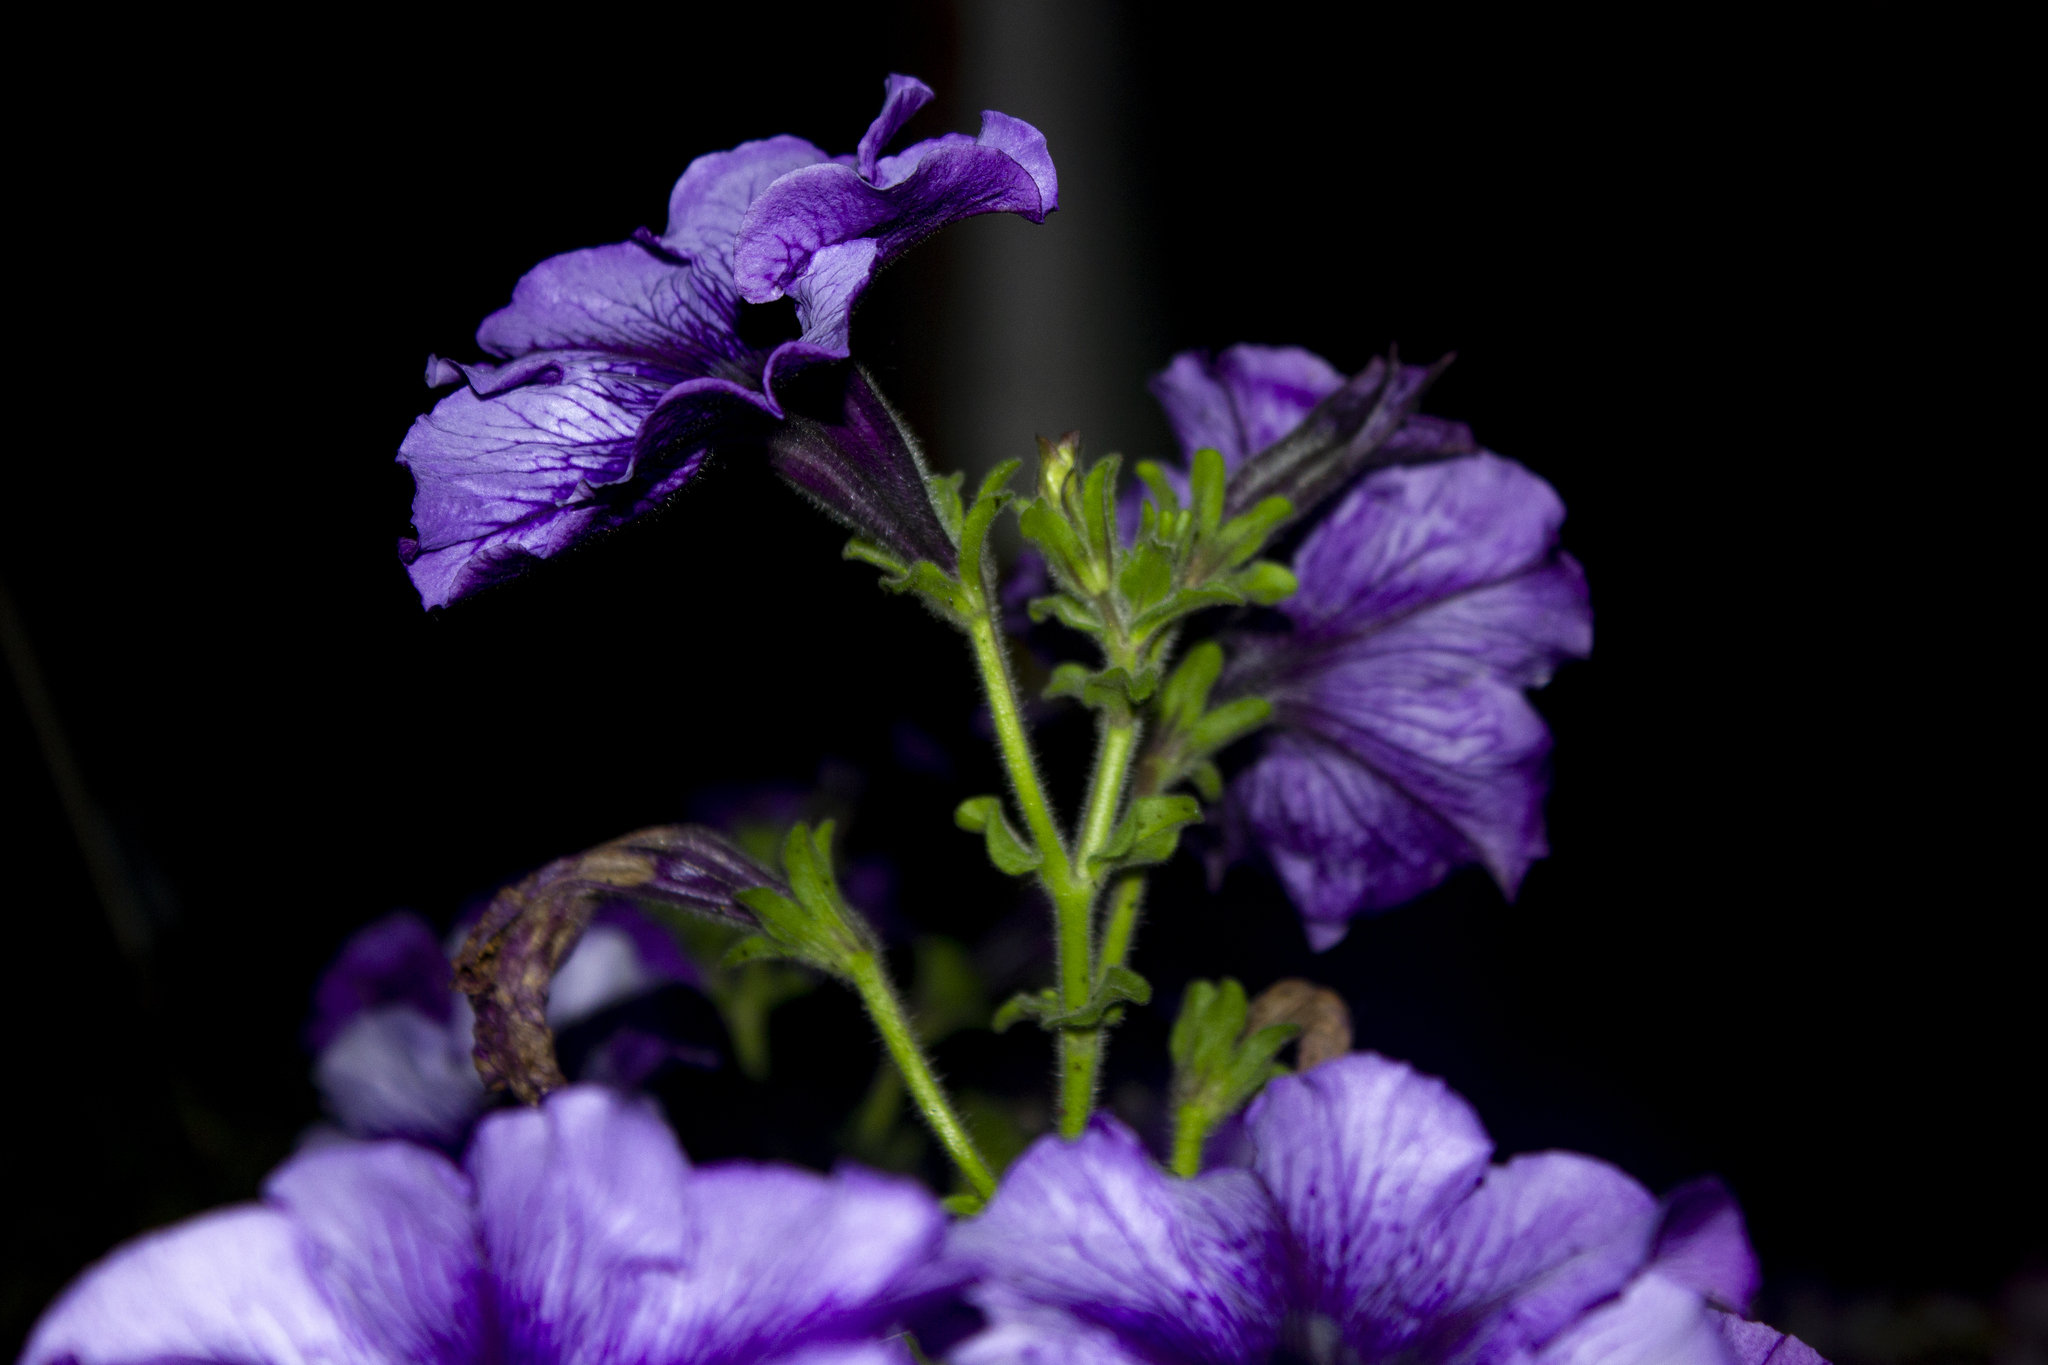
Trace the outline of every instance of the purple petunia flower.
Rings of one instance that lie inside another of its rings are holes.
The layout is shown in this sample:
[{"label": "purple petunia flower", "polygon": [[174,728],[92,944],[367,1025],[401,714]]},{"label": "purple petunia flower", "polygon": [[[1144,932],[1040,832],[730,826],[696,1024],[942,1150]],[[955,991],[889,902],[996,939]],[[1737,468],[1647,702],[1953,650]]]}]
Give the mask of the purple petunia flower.
[{"label": "purple petunia flower", "polygon": [[[1465,864],[1480,862],[1512,898],[1530,862],[1547,853],[1542,814],[1547,785],[1548,730],[1523,693],[1544,683],[1559,663],[1591,652],[1591,614],[1583,572],[1557,542],[1564,509],[1552,488],[1518,464],[1479,449],[1463,425],[1411,412],[1430,373],[1417,367],[1372,368],[1350,381],[1306,351],[1239,346],[1214,359],[1180,355],[1154,386],[1186,450],[1214,446],[1233,472],[1231,498],[1246,484],[1332,492],[1332,506],[1297,509],[1314,520],[1292,561],[1301,588],[1280,606],[1292,630],[1242,636],[1218,695],[1262,695],[1274,702],[1274,726],[1259,758],[1233,781],[1227,797],[1229,828],[1264,849],[1301,912],[1312,947],[1326,949],[1342,939],[1352,918],[1410,901]],[[1346,488],[1325,476],[1348,467],[1339,459],[1288,461],[1290,444],[1313,450],[1318,424],[1333,425],[1324,451],[1351,451],[1349,469],[1369,469]],[[1339,431],[1329,415],[1361,391],[1377,397]]]},{"label": "purple petunia flower", "polygon": [[[468,999],[454,988],[448,955],[424,919],[400,910],[362,929],[350,938],[317,986],[308,1040],[315,1051],[314,1080],[326,1108],[344,1134],[359,1138],[402,1137],[444,1147],[457,1148],[489,1099],[473,1060],[473,1014]],[[549,983],[548,1022],[558,1033],[611,1007],[671,983],[698,984],[697,971],[665,932],[629,906],[609,906],[600,910]],[[631,1028],[619,1028],[584,1061],[583,1077],[631,1087],[669,1060],[706,1058]]]},{"label": "purple petunia flower", "polygon": [[1542,1153],[1492,1165],[1490,1141],[1471,1108],[1439,1081],[1371,1053],[1354,1054],[1272,1083],[1246,1114],[1250,1169],[1218,1168],[1186,1182],[1166,1174],[1117,1120],[1099,1115],[1077,1142],[1043,1139],[1013,1166],[983,1215],[955,1229],[947,1258],[980,1282],[967,1292],[988,1323],[950,1356],[956,1365],[1049,1361],[1118,1365],[1164,1360],[1220,1365],[1267,1361],[1279,1350],[1316,1362],[1524,1362],[1528,1365],[1750,1365],[1818,1362],[1807,1347],[1739,1317],[1757,1288],[1757,1270],[1732,1199],[1716,1181],[1692,1184],[1660,1203],[1618,1169],[1574,1153]]},{"label": "purple petunia flower", "polygon": [[497,1113],[482,1122],[461,1169],[435,1151],[403,1142],[347,1143],[296,1156],[270,1176],[262,1203],[219,1210],[130,1243],[87,1271],[42,1317],[22,1358],[24,1365],[109,1365],[172,1360],[327,1362],[342,1365],[484,1365],[490,1362],[662,1362],[666,1365],[908,1365],[908,1352],[886,1334],[944,1235],[944,1215],[915,1183],[846,1167],[829,1178],[787,1167],[738,1162],[693,1169],[651,1106],[594,1087],[558,1091],[542,1107]]},{"label": "purple petunia flower", "polygon": [[[426,607],[445,605],[652,507],[689,480],[719,442],[758,441],[791,414],[785,407],[798,373],[847,356],[850,313],[875,271],[923,237],[962,217],[1012,211],[1038,223],[1057,206],[1057,178],[1043,137],[1029,125],[991,110],[977,138],[952,133],[883,157],[879,153],[933,92],[914,77],[890,76],[884,107],[853,156],[834,159],[801,138],[780,136],[697,158],[674,186],[666,232],[549,258],[518,282],[512,302],[480,325],[477,344],[505,363],[464,365],[430,357],[428,383],[466,385],[416,422],[398,453],[415,478],[414,530],[399,550]],[[880,401],[856,371],[820,423],[826,434],[778,455],[778,468],[861,532],[912,558],[950,559],[950,543],[928,505],[914,451],[888,427]],[[777,343],[742,336],[741,304],[770,302],[791,297],[802,335]],[[864,441],[848,468],[847,441]],[[859,485],[845,504],[831,500],[850,485]]]}]

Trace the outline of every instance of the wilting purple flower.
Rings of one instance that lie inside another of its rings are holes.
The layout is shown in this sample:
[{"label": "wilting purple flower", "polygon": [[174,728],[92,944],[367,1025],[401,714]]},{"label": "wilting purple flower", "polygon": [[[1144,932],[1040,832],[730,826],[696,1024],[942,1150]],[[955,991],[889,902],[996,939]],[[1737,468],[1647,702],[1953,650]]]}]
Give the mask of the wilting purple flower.
[{"label": "wilting purple flower", "polygon": [[[1300,591],[1280,605],[1291,631],[1242,635],[1218,695],[1262,695],[1274,702],[1274,726],[1258,759],[1232,781],[1228,825],[1263,848],[1301,911],[1311,944],[1321,950],[1341,940],[1353,916],[1388,909],[1427,891],[1460,866],[1478,861],[1512,897],[1531,861],[1547,853],[1542,813],[1550,739],[1524,691],[1544,684],[1558,664],[1591,651],[1591,615],[1583,572],[1557,542],[1565,508],[1550,487],[1524,467],[1478,448],[1463,425],[1408,412],[1429,373],[1413,366],[1367,372],[1350,381],[1308,352],[1240,346],[1212,361],[1184,354],[1154,384],[1185,448],[1217,447],[1239,482],[1272,474],[1292,443],[1309,453],[1264,485],[1332,489],[1337,500],[1321,509],[1301,508],[1313,524],[1292,560]],[[1376,405],[1357,404],[1348,430],[1330,416],[1360,391],[1380,394]],[[1345,489],[1326,477],[1341,455],[1366,471]]]},{"label": "wilting purple flower", "polygon": [[[415,478],[414,530],[400,552],[426,607],[446,604],[647,510],[685,483],[720,442],[758,442],[781,420],[797,372],[848,356],[849,314],[877,268],[946,224],[982,212],[1014,212],[1038,222],[1057,206],[1057,179],[1042,136],[1028,124],[988,111],[978,138],[949,133],[886,158],[878,153],[933,93],[913,77],[891,76],[884,107],[853,156],[834,159],[801,138],[782,136],[699,157],[673,187],[666,232],[549,258],[518,282],[511,304],[482,322],[477,344],[505,363],[464,365],[430,357],[428,383],[465,385],[414,424],[399,452]],[[811,475],[796,480],[816,497],[862,481],[879,484],[833,512],[911,559],[949,554],[949,544],[925,498],[915,454],[893,428],[876,432],[880,402],[856,371],[828,396],[822,424],[839,438],[819,455],[781,453],[777,461]],[[741,336],[741,306],[785,297],[794,299],[801,336],[757,345]],[[866,438],[852,477],[838,469],[850,438]]]},{"label": "wilting purple flower", "polygon": [[42,1317],[22,1359],[26,1365],[106,1365],[175,1360],[335,1362],[339,1365],[481,1365],[493,1362],[663,1362],[667,1365],[735,1365],[753,1361],[813,1365],[909,1365],[901,1343],[885,1339],[913,1281],[941,1242],[945,1219],[929,1195],[911,1182],[845,1167],[830,1178],[782,1166],[732,1163],[693,1169],[651,1106],[596,1087],[560,1091],[539,1108],[495,1113],[481,1124],[461,1169],[430,1149],[402,1142],[344,1143],[297,1156],[269,1177],[262,1203],[220,1210],[129,1243],[86,1272]]},{"label": "wilting purple flower", "polygon": [[[956,1365],[1055,1360],[1120,1365],[1162,1360],[1219,1365],[1264,1361],[1280,1348],[1315,1362],[1527,1362],[1531,1365],[1726,1365],[1764,1360],[1744,1343],[1777,1335],[1738,1317],[1757,1287],[1756,1267],[1732,1199],[1715,1181],[1689,1185],[1661,1204],[1621,1171],[1576,1153],[1543,1153],[1492,1165],[1490,1141],[1472,1109],[1440,1082],[1370,1053],[1358,1053],[1274,1082],[1246,1115],[1250,1169],[1218,1168],[1186,1182],[1166,1174],[1117,1120],[1099,1115],[1077,1142],[1043,1139],[1012,1168],[983,1215],[955,1229],[948,1259],[980,1281],[968,1291],[988,1325],[951,1354]],[[1808,1361],[1797,1342],[1779,1343],[1777,1362]]]},{"label": "wilting purple flower", "polygon": [[[344,1132],[355,1137],[401,1137],[448,1147],[458,1146],[488,1099],[472,1058],[474,1017],[468,999],[454,988],[448,955],[424,920],[401,910],[353,934],[317,986],[308,1040],[316,1053],[313,1077],[327,1109]],[[663,930],[627,906],[603,907],[551,980],[547,1022],[559,1032],[612,1006],[672,983],[697,984],[697,971]],[[631,1087],[682,1052],[673,1043],[623,1027],[593,1050],[583,1065],[584,1077]]]}]

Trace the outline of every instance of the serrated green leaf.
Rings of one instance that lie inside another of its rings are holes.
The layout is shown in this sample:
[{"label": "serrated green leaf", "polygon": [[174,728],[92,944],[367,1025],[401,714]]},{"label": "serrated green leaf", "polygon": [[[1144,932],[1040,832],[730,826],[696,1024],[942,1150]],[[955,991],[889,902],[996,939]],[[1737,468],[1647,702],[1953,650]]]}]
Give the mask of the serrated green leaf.
[{"label": "serrated green leaf", "polygon": [[1000,799],[993,796],[982,796],[965,800],[956,808],[955,821],[961,829],[984,834],[989,859],[998,869],[1009,875],[1022,875],[1042,866],[1042,855],[1034,848],[1024,843],[1008,824]]}]

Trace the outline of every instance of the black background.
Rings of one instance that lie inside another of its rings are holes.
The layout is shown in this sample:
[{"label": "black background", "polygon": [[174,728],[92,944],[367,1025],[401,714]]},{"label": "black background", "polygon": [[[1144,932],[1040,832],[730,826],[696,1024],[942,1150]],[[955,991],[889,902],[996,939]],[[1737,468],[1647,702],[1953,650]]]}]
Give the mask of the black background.
[{"label": "black background", "polygon": [[[1596,598],[1597,649],[1538,698],[1557,735],[1552,846],[1513,906],[1472,872],[1312,957],[1271,881],[1244,869],[1213,899],[1186,865],[1162,877],[1138,957],[1161,1001],[1119,1040],[1118,1076],[1152,1076],[1170,1006],[1190,974],[1309,975],[1345,991],[1366,1044],[1445,1076],[1476,1104],[1506,1151],[1569,1146],[1616,1160],[1655,1188],[1712,1169],[1741,1195],[1776,1297],[1797,1286],[1986,1294],[2043,1249],[2048,1202],[2031,1105],[2042,1078],[2037,896],[2013,891],[2034,679],[2006,655],[2016,629],[1990,600],[2020,525],[2014,451],[1966,419],[1928,420],[1984,338],[1944,316],[1970,271],[1921,230],[1920,208],[1956,174],[1922,95],[1822,34],[1478,28],[1452,14],[1426,30],[1284,6],[1226,26],[1126,5],[1117,27],[1161,351],[1250,340],[1308,345],[1349,371],[1393,341],[1409,356],[1461,355],[1429,402],[1557,485]],[[912,135],[974,125],[949,95],[956,24],[940,5],[681,21],[646,13],[556,17],[549,27],[121,31],[68,45],[21,114],[13,445],[0,562],[86,775],[152,898],[158,934],[141,975],[118,954],[20,704],[0,704],[11,982],[5,1318],[15,1334],[81,1265],[132,1232],[250,1192],[316,1111],[299,1036],[313,979],[351,929],[400,904],[447,924],[465,900],[547,858],[668,818],[720,783],[807,782],[828,757],[866,775],[850,851],[896,859],[899,923],[974,935],[1013,921],[1015,894],[946,819],[954,801],[1000,783],[973,730],[972,673],[956,640],[836,555],[842,536],[741,457],[723,458],[661,513],[451,611],[424,614],[393,554],[411,491],[391,452],[429,396],[418,380],[426,352],[473,356],[469,334],[535,260],[662,223],[669,184],[692,155],[783,130],[850,149],[890,69],[923,73],[941,92]],[[731,1121],[709,1097],[677,1121],[699,1156],[751,1149],[823,1160],[788,1132],[827,1129],[863,1089],[872,1059],[850,1006],[827,990],[776,1017],[791,1083],[774,1120]],[[931,360],[949,262],[943,238],[883,278],[857,323],[855,348],[923,431],[942,424]],[[1017,1036],[953,1044],[950,1070],[1031,1077],[1043,1044]],[[1070,717],[1047,725],[1069,796],[1088,739]],[[902,760],[904,720],[946,747],[951,773]]]}]

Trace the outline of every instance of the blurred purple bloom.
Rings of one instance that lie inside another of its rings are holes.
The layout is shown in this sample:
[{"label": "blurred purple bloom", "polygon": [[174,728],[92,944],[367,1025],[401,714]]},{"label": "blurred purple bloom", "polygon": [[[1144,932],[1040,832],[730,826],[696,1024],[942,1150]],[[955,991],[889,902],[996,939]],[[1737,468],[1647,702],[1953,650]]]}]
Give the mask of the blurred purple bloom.
[{"label": "blurred purple bloom", "polygon": [[[1028,125],[989,111],[977,139],[949,133],[885,158],[878,153],[932,92],[913,77],[891,76],[884,107],[853,156],[834,160],[802,138],[782,136],[699,157],[673,187],[666,232],[550,258],[519,281],[512,302],[480,325],[477,344],[505,363],[464,365],[430,357],[428,383],[465,385],[416,422],[398,453],[415,477],[414,536],[401,541],[400,552],[426,607],[444,605],[649,509],[688,480],[721,440],[758,440],[786,415],[787,383],[806,367],[847,357],[849,316],[874,271],[930,233],[965,216],[1006,210],[1039,222],[1058,205],[1056,177],[1042,136]],[[741,304],[793,298],[802,335],[756,345],[741,336]],[[899,443],[861,454],[885,489],[916,479],[914,456]],[[922,551],[938,523],[922,504],[907,550]],[[853,521],[872,509],[873,495],[838,513]],[[873,422],[858,402],[850,426],[863,433]],[[891,525],[857,527],[887,541]]]},{"label": "blurred purple bloom", "polygon": [[[1591,613],[1583,572],[1557,544],[1564,508],[1551,487],[1519,465],[1476,447],[1463,425],[1411,413],[1371,437],[1373,468],[1318,510],[1292,561],[1301,589],[1280,607],[1292,630],[1242,636],[1218,695],[1263,695],[1275,704],[1275,724],[1259,757],[1230,785],[1228,826],[1265,850],[1301,912],[1310,943],[1320,951],[1341,940],[1354,916],[1392,908],[1432,888],[1458,867],[1478,861],[1512,898],[1530,862],[1547,854],[1542,809],[1547,787],[1548,730],[1523,693],[1546,682],[1559,663],[1591,652]],[[1217,447],[1234,471],[1278,446],[1347,381],[1308,352],[1239,346],[1211,361],[1183,354],[1154,384],[1185,448]],[[1418,393],[1425,371],[1405,366],[1382,390]]]},{"label": "blurred purple bloom", "polygon": [[909,1365],[902,1344],[884,1339],[911,1279],[938,1248],[945,1220],[929,1195],[911,1182],[847,1168],[828,1178],[788,1167],[735,1163],[693,1169],[651,1106],[598,1088],[559,1091],[540,1108],[496,1113],[481,1124],[461,1170],[435,1151],[401,1142],[339,1144],[295,1157],[270,1176],[262,1203],[223,1209],[129,1243],[84,1273],[42,1317],[22,1358],[26,1365],[95,1365],[167,1360],[322,1361],[362,1365],[484,1365],[488,1362],[657,1361],[686,1365],[782,1361],[807,1365]]},{"label": "blurred purple bloom", "polygon": [[[1013,1167],[983,1215],[955,1229],[947,1257],[981,1281],[968,1291],[988,1325],[951,1355],[957,1365],[1056,1360],[1112,1365],[1169,1360],[1236,1365],[1283,1348],[1313,1361],[1501,1362],[1690,1365],[1757,1365],[1743,1341],[1778,1335],[1738,1317],[1756,1287],[1756,1267],[1731,1197],[1714,1181],[1690,1185],[1661,1204],[1621,1171],[1581,1155],[1549,1152],[1491,1164],[1492,1146],[1472,1109],[1440,1082],[1365,1052],[1274,1082],[1245,1116],[1253,1154],[1249,1169],[1217,1169],[1185,1182],[1165,1174],[1116,1120],[1100,1115],[1078,1142],[1043,1139]],[[1796,1341],[1777,1361],[1805,1360]]]},{"label": "blurred purple bloom", "polygon": [[[468,999],[454,989],[448,955],[424,919],[400,910],[353,934],[317,986],[308,1039],[316,1053],[313,1077],[327,1110],[344,1132],[357,1138],[401,1137],[444,1147],[457,1147],[489,1100],[473,1061],[473,1015]],[[698,973],[665,932],[628,906],[602,909],[551,981],[547,1018],[557,1031],[669,983],[698,984]],[[584,1064],[585,1078],[633,1086],[679,1054],[673,1043],[623,1028],[595,1049]]]}]

